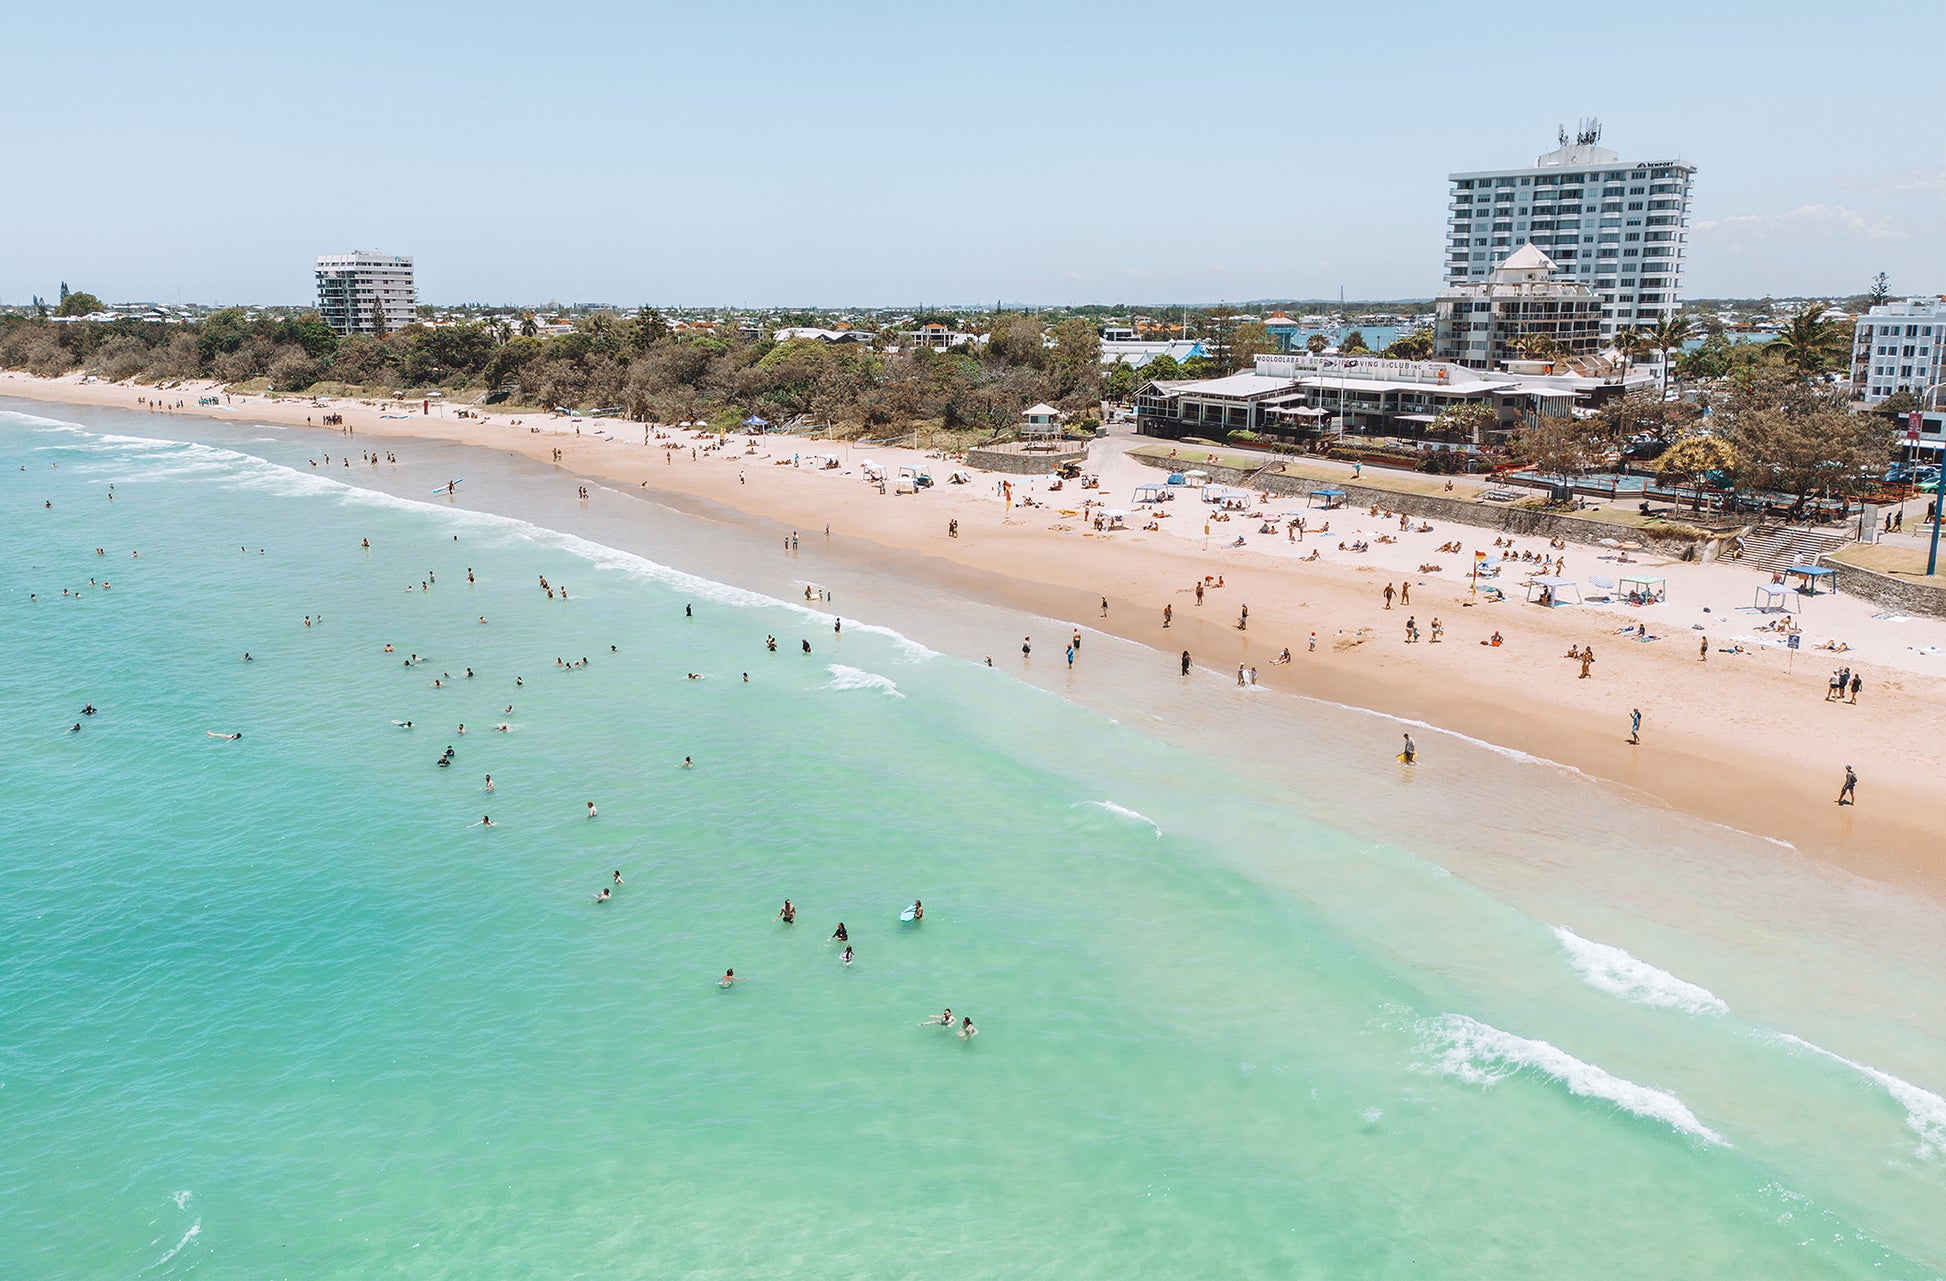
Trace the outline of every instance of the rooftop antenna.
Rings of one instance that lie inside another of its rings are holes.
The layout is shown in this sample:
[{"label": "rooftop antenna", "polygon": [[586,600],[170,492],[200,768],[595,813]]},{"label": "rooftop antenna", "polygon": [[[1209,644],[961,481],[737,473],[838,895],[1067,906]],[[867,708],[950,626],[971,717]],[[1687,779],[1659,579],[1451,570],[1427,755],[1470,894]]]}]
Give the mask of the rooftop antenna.
[{"label": "rooftop antenna", "polygon": [[1593,145],[1599,141],[1601,134],[1601,127],[1598,118],[1586,118],[1578,122],[1579,127],[1576,138],[1577,145]]}]

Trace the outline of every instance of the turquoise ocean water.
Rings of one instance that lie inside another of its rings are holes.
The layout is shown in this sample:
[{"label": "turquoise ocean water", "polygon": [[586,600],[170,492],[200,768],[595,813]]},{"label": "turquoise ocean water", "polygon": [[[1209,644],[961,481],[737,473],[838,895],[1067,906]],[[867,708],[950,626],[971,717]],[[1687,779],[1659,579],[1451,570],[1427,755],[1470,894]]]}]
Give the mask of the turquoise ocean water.
[{"label": "turquoise ocean water", "polygon": [[[340,467],[363,439],[109,411],[0,405],[0,765],[0,1277],[152,1277],[1937,1277],[1946,1271],[1946,991],[1939,907],[1822,869],[1785,847],[1655,809],[1562,769],[1425,729],[1417,773],[1391,765],[1396,722],[1201,675],[1178,681],[1170,657],[1091,631],[1071,673],[1056,641],[1071,623],[965,599],[919,557],[869,559],[813,530],[789,556],[776,529],[728,513],[664,507],[522,461],[411,443],[397,465]],[[971,1043],[919,1023],[948,1004],[982,1029]],[[807,580],[833,592],[845,629],[802,601]],[[826,939],[842,919],[857,958]]]}]

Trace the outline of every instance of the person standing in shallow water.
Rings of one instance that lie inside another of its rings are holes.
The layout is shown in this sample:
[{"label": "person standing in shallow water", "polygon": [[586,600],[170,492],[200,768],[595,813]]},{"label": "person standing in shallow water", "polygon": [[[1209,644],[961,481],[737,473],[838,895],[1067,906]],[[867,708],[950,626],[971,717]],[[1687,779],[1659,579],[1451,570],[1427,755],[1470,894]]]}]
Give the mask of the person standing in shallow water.
[{"label": "person standing in shallow water", "polygon": [[1186,650],[1181,653],[1180,665],[1181,667],[1181,675],[1186,676],[1190,674],[1191,666],[1191,654]]},{"label": "person standing in shallow water", "polygon": [[1858,780],[1852,766],[1846,765],[1843,782],[1837,802],[1841,806],[1855,804],[1855,788]]}]

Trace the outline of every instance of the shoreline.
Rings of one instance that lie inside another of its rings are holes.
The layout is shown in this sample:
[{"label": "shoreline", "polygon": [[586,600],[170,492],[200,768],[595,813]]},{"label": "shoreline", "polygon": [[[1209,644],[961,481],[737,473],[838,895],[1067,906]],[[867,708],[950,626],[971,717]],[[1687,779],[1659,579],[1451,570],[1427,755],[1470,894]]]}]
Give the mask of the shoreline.
[{"label": "shoreline", "polygon": [[[180,414],[302,427],[325,412],[342,413],[355,435],[499,449],[575,472],[569,484],[601,482],[693,512],[700,503],[809,533],[829,522],[839,551],[991,604],[1086,626],[1149,647],[1173,673],[1176,649],[1189,648],[1198,667],[1220,672],[1254,664],[1264,686],[1439,729],[1562,766],[1682,813],[1787,844],[1801,854],[1866,877],[1946,895],[1946,857],[1926,825],[1946,791],[1934,730],[1946,721],[1946,659],[1918,652],[1946,640],[1946,628],[1926,621],[1868,623],[1849,598],[1821,599],[1805,611],[1804,627],[1876,628],[1893,639],[1837,658],[1763,651],[1698,660],[1690,632],[1673,630],[1677,604],[1651,614],[1468,603],[1464,579],[1413,575],[1410,564],[1334,559],[1311,565],[1278,547],[1228,550],[1199,543],[1181,515],[1166,531],[1096,536],[1056,507],[1003,507],[989,472],[959,487],[944,482],[962,464],[930,460],[936,486],[916,497],[885,495],[859,481],[858,463],[869,456],[891,466],[920,460],[912,451],[817,444],[790,437],[740,438],[713,455],[675,431],[645,448],[631,437],[642,425],[608,420],[520,422],[429,414],[382,418],[376,405],[238,396],[229,410],[192,404],[212,388],[181,387],[164,394],[189,402]],[[152,388],[0,375],[0,397],[140,411]],[[1755,572],[1726,566],[1656,566],[1670,578],[1672,602],[1759,581]],[[1088,467],[1103,474],[1103,496],[1119,502],[1155,472],[1121,456],[1113,439],[1092,447]],[[1814,708],[1828,663],[1849,660],[1867,679],[1859,705]],[[1402,645],[1398,630],[1410,613],[1447,620],[1447,643]],[[1409,579],[1422,604],[1384,610],[1376,589],[1396,577]],[[1863,807],[1834,806],[1838,777],[1848,762],[1859,766]],[[1637,646],[1613,633],[1639,616],[1668,632],[1664,643]],[[790,465],[791,455],[821,450],[849,457],[851,466],[822,472]],[[1573,642],[1598,646],[1594,679],[1581,682],[1563,652]],[[1484,549],[1494,533],[1451,524],[1438,533]],[[1225,579],[1197,609],[1188,586],[1208,573]],[[1367,516],[1339,509],[1326,550]],[[1644,708],[1643,746],[1626,744],[1630,707]],[[1320,746],[1375,754],[1391,750],[1375,743]],[[1504,647],[1475,644],[1488,629],[1505,634]],[[1583,572],[1591,549],[1567,550]],[[1289,667],[1271,663],[1286,645],[1294,652]],[[1220,537],[1256,530],[1241,518]],[[1250,606],[1248,630],[1233,625],[1244,603]],[[1172,626],[1160,626],[1164,604],[1175,606]],[[1742,630],[1719,606],[1726,634]]]}]

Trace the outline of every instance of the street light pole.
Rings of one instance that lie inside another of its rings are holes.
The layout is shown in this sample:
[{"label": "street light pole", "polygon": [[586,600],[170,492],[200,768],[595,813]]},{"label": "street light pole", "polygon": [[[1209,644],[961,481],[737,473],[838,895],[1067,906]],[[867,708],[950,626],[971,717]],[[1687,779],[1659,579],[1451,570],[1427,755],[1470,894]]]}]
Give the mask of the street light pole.
[{"label": "street light pole", "polygon": [[[1946,501],[1946,448],[1941,451],[1941,464],[1935,475],[1932,506],[1933,516],[1928,559],[1926,573],[1929,578],[1935,574],[1938,560],[1941,523],[1946,523],[1946,510],[1942,510],[1942,503]],[[1946,381],[1937,381],[1926,388],[1920,399],[1923,406],[1942,386],[1946,386]]]}]

